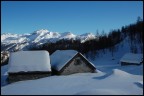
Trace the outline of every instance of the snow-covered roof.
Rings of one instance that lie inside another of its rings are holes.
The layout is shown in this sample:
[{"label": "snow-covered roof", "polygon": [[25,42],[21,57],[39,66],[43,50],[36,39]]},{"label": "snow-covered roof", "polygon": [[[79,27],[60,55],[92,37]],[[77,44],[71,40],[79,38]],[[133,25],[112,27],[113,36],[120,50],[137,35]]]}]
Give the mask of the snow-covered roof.
[{"label": "snow-covered roof", "polygon": [[[75,50],[58,50],[56,51],[50,56],[51,60],[51,65],[55,70],[59,71],[73,58],[78,52]],[[86,59],[94,68],[95,66],[90,62],[80,53],[82,57]]]},{"label": "snow-covered roof", "polygon": [[82,57],[86,59],[94,68],[96,68],[94,64],[90,62],[87,58],[80,53]]},{"label": "snow-covered roof", "polygon": [[64,64],[68,64],[66,63],[73,58],[78,52],[74,50],[59,50],[55,51],[50,57],[51,59],[51,66],[57,70],[59,71],[66,65]]},{"label": "snow-covered roof", "polygon": [[140,63],[143,59],[143,54],[136,54],[132,53],[128,53],[126,54],[122,57],[120,61],[122,62],[135,63],[140,64]]},{"label": "snow-covered roof", "polygon": [[47,51],[19,51],[17,52],[13,52],[10,54],[9,63],[9,68],[8,72],[9,72],[13,73],[22,71],[26,72],[39,71],[51,71],[50,59],[49,54]]}]

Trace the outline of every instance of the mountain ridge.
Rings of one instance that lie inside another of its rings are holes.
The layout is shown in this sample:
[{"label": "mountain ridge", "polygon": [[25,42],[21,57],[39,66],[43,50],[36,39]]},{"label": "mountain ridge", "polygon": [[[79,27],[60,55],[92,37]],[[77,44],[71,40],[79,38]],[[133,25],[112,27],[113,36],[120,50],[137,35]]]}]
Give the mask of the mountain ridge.
[{"label": "mountain ridge", "polygon": [[[93,39],[97,38],[96,37],[94,34],[90,33],[85,33],[80,35],[76,35],[71,32],[65,32],[61,33],[57,32],[53,32],[46,29],[39,29],[41,30],[37,30],[31,33],[19,34],[5,33],[1,34],[1,43],[6,46],[11,45],[14,47],[15,45],[15,50],[16,49],[25,50],[27,49],[27,46],[33,46],[33,44],[38,45],[40,45],[48,42],[53,43],[57,42],[58,41],[63,39],[68,40],[80,40],[82,44],[83,43],[86,41]],[[5,51],[12,51],[8,49],[11,49],[9,48],[11,47],[7,48],[6,47]],[[18,45],[19,47],[20,48],[16,48]],[[23,47],[20,47],[21,46]]]}]

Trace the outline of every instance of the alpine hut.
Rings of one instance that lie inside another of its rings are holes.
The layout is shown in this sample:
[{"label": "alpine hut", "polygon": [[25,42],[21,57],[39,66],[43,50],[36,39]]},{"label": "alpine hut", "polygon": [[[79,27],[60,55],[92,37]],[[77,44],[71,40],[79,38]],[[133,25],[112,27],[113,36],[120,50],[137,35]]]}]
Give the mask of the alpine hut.
[{"label": "alpine hut", "polygon": [[96,67],[89,61],[80,53],[74,50],[58,50],[56,51],[50,56],[51,60],[51,65],[53,74],[62,75],[67,75],[75,73],[79,73],[92,72],[96,72]]},{"label": "alpine hut", "polygon": [[10,56],[8,66],[9,66],[8,71],[8,79],[9,83],[15,82],[18,81],[25,80],[36,79],[49,76],[50,74],[51,76],[51,69],[49,53],[46,51],[17,51],[19,52],[14,52],[10,53]]},{"label": "alpine hut", "polygon": [[143,54],[127,53],[121,58],[121,60],[120,61],[122,66],[125,65],[138,65],[142,64],[143,60]]}]

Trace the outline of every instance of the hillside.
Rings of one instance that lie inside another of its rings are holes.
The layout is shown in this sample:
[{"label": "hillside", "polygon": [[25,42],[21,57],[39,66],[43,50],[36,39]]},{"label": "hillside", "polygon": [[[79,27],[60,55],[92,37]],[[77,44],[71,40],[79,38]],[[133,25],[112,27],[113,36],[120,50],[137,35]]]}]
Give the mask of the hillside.
[{"label": "hillside", "polygon": [[126,26],[122,26],[121,28],[112,30],[107,34],[103,31],[100,35],[98,31],[97,30],[96,35],[95,35],[91,33],[87,33],[80,35],[74,35],[73,33],[69,32],[60,33],[56,32],[52,32],[45,29],[34,31],[33,33],[27,34],[20,34],[22,35],[15,34],[11,34],[9,33],[5,34],[1,34],[1,63],[2,65],[7,63],[10,51],[11,52],[13,52],[21,50],[47,50],[51,55],[54,51],[59,50],[64,50],[71,49],[76,50],[86,55],[87,58],[88,56],[94,59],[95,59],[95,55],[97,52],[97,56],[99,51],[99,50],[103,50],[107,48],[113,54],[117,49],[116,45],[122,42],[126,39],[129,44],[130,48],[129,47],[129,52],[135,53],[139,53],[138,52],[139,49],[142,54],[143,50],[143,20],[137,20],[137,22]]},{"label": "hillside", "polygon": [[[130,52],[130,48],[128,38],[122,42],[116,45],[117,49],[117,51],[115,51],[113,57],[109,49],[105,49],[105,53],[104,54],[103,50],[98,51],[99,55],[95,54],[97,56],[94,60],[90,58],[88,59],[96,66],[98,73],[79,73],[66,76],[52,76],[40,79],[34,80],[32,80],[22,81],[7,85],[5,81],[5,80],[7,76],[7,65],[1,67],[2,73],[1,71],[1,76],[2,80],[1,83],[3,87],[1,87],[1,94],[4,95],[27,95],[29,94],[34,95],[38,94],[49,95],[77,95],[108,95],[106,94],[113,95],[142,95],[143,93],[143,64],[139,66],[134,65],[126,66],[121,66],[119,62],[120,59],[125,53]],[[137,52],[140,52],[139,48]]]}]

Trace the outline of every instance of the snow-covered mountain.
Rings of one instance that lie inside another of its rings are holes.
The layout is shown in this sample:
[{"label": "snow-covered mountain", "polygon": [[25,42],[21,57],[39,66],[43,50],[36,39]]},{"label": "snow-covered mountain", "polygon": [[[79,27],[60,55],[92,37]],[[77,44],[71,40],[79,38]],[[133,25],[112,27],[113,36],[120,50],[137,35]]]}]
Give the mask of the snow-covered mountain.
[{"label": "snow-covered mountain", "polygon": [[94,34],[90,33],[88,33],[80,35],[74,35],[73,33],[69,32],[60,33],[56,32],[52,32],[50,31],[45,29],[41,29],[41,30],[34,31],[33,33],[27,34],[20,34],[22,35],[17,34],[13,34],[9,33],[1,34],[1,40],[2,50],[8,51],[12,50],[16,50],[20,49],[24,50],[31,46],[38,45],[36,46],[43,44],[47,42],[55,42],[62,39],[70,40],[71,39],[76,40],[80,40],[82,44],[83,42],[84,44],[84,42],[89,40],[94,39],[96,38]]},{"label": "snow-covered mountain", "polygon": [[90,33],[86,33],[81,35],[80,35],[76,37],[76,38],[81,40],[82,43],[89,40],[95,39],[96,37],[94,34]]}]

